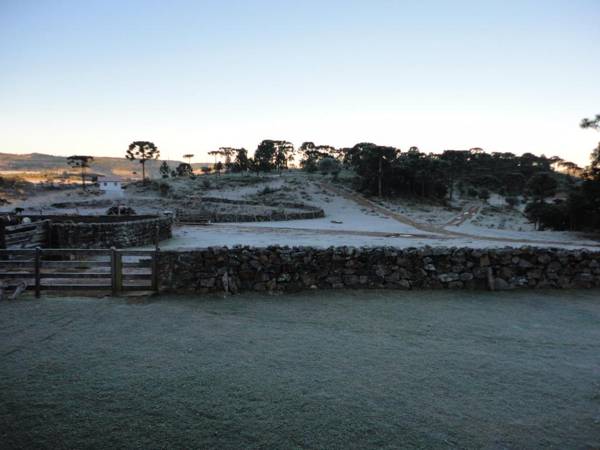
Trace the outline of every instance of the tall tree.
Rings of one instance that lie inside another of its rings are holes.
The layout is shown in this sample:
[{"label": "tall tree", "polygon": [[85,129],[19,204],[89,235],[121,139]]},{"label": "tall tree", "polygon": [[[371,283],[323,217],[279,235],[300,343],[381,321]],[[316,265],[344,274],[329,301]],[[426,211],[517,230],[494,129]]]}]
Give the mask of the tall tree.
[{"label": "tall tree", "polygon": [[448,177],[448,185],[449,199],[453,200],[454,185],[456,180],[462,177],[466,169],[470,154],[470,151],[454,150],[445,150],[439,158],[447,164],[448,164],[448,169],[447,173]]},{"label": "tall tree", "polygon": [[[391,167],[397,158],[400,151],[393,147],[385,146],[381,146],[371,143],[358,143],[346,153],[346,160],[355,170],[362,180],[362,188],[372,193],[376,192],[378,196],[382,196],[389,191],[389,186],[384,186],[384,180],[391,180]],[[374,188],[374,183],[376,183],[376,188]]]},{"label": "tall tree", "polygon": [[247,151],[244,147],[239,149],[235,149],[236,154],[235,159],[233,165],[235,171],[242,172],[247,172],[249,168],[249,160],[247,155]]},{"label": "tall tree", "polygon": [[163,161],[160,167],[159,171],[163,179],[164,178],[168,178],[171,172],[170,166],[168,165],[167,161]]},{"label": "tall tree", "polygon": [[288,169],[288,162],[293,161],[293,156],[294,148],[292,143],[287,141],[275,141],[276,150],[275,155],[274,164],[281,175],[281,169]]},{"label": "tall tree", "polygon": [[307,172],[312,172],[316,171],[321,160],[328,157],[341,161],[342,157],[342,153],[333,147],[328,145],[316,145],[312,142],[304,142],[298,149],[301,158],[300,163],[300,167]]},{"label": "tall tree", "polygon": [[188,153],[189,154],[185,154],[182,156],[186,159],[188,159],[188,163],[191,167],[191,158],[195,157],[194,156],[194,154]]},{"label": "tall tree", "polygon": [[[600,182],[600,142],[597,146],[593,151],[590,157],[590,165],[588,169],[588,176]],[[589,128],[597,130],[600,130],[600,114],[596,114],[593,119],[588,119],[586,118],[581,121],[580,126],[583,128]]]},{"label": "tall tree", "polygon": [[74,155],[67,158],[67,163],[73,168],[79,168],[81,171],[82,188],[85,190],[86,185],[85,184],[85,173],[86,169],[90,167],[90,165],[94,158],[92,156],[82,155]]},{"label": "tall tree", "polygon": [[138,160],[142,166],[143,182],[146,183],[145,170],[145,164],[147,160],[158,159],[160,152],[154,143],[147,141],[135,141],[130,144],[126,153],[126,158],[130,160]]},{"label": "tall tree", "polygon": [[217,166],[219,163],[222,168],[222,162],[221,164],[218,157],[223,156],[223,153],[221,149],[217,150],[209,151],[208,154],[215,157],[215,162],[213,166],[213,168],[217,174],[218,175],[220,175],[220,170],[221,169],[217,170]]},{"label": "tall tree", "polygon": [[263,140],[258,146],[254,154],[254,171],[258,173],[262,171],[263,172],[269,172],[275,167],[274,162],[276,152],[276,148],[275,141],[271,140]]},{"label": "tall tree", "polygon": [[224,165],[226,169],[226,170],[230,170],[232,165],[232,156],[236,153],[236,149],[231,147],[220,147],[219,150],[223,156],[224,158]]},{"label": "tall tree", "polygon": [[527,190],[534,198],[539,203],[543,203],[546,198],[555,194],[557,187],[557,182],[550,172],[541,172],[534,175],[527,183]]}]

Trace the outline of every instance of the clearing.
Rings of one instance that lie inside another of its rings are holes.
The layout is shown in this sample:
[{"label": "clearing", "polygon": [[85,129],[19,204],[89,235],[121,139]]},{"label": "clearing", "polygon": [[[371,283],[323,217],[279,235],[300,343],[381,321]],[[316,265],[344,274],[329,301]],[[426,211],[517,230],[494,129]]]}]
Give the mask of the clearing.
[{"label": "clearing", "polygon": [[[280,175],[246,175],[236,174],[199,176],[193,179],[179,178],[153,181],[147,185],[131,184],[118,195],[108,191],[97,195],[71,191],[60,191],[33,195],[4,209],[7,213],[16,206],[26,208],[25,213],[68,214],[102,214],[113,204],[129,205],[140,214],[201,210],[226,214],[254,214],[271,210],[280,202],[300,203],[322,209],[326,217],[313,219],[239,223],[219,223],[207,226],[174,226],[173,239],[160,244],[163,249],[194,248],[226,245],[303,245],[321,247],[333,245],[414,247],[427,245],[434,246],[461,246],[482,248],[526,245],[596,249],[600,248],[600,240],[597,235],[569,232],[535,231],[520,209],[507,207],[503,197],[494,194],[487,204],[477,200],[458,197],[447,206],[420,203],[409,199],[380,200],[376,198],[368,199],[323,176],[291,170]],[[261,205],[244,205],[202,202],[202,196],[217,199],[257,202]]]}]

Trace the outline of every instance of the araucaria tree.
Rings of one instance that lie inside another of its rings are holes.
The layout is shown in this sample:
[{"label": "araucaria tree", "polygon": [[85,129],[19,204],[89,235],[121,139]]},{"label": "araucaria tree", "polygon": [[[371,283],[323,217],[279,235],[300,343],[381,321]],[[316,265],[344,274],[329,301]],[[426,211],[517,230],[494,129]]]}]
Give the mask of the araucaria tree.
[{"label": "araucaria tree", "polygon": [[130,160],[138,160],[142,166],[142,177],[144,182],[146,181],[145,172],[145,164],[147,160],[158,159],[160,154],[159,150],[154,143],[147,141],[135,141],[130,144],[126,153],[126,158]]},{"label": "araucaria tree", "polygon": [[191,158],[195,157],[194,156],[194,154],[185,154],[182,156],[186,159],[188,159],[188,163],[191,167]]},{"label": "araucaria tree", "polygon": [[82,186],[85,190],[85,174],[86,168],[90,168],[90,163],[95,159],[91,156],[81,155],[74,155],[67,158],[67,163],[73,168],[78,168],[81,170],[81,174]]},{"label": "araucaria tree", "polygon": [[288,162],[293,159],[293,146],[290,142],[282,140],[263,140],[259,145],[254,154],[254,169],[257,173],[261,171],[264,172],[268,172],[276,168],[279,171],[287,168]]},{"label": "araucaria tree", "polygon": [[[220,176],[220,171],[222,168],[222,163],[217,159],[221,156],[223,156],[223,152],[220,150],[212,150],[214,151],[209,151],[208,154],[215,157],[215,162],[213,168],[214,169],[216,174]],[[217,171],[217,166],[220,162],[220,167]]]}]

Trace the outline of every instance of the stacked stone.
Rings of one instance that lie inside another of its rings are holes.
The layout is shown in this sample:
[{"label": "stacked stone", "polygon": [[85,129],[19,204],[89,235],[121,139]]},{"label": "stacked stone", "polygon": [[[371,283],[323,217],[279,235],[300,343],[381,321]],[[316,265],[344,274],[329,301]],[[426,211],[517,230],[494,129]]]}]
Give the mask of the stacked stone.
[{"label": "stacked stone", "polygon": [[167,239],[171,237],[172,218],[168,217],[137,218],[129,215],[126,220],[114,220],[91,222],[79,222],[75,216],[70,220],[58,222],[52,220],[50,227],[50,246],[56,248],[89,248],[98,249],[115,247],[116,248],[124,248],[151,244],[155,243],[157,225],[159,229],[159,240]]},{"label": "stacked stone", "polygon": [[211,203],[223,203],[240,205],[265,206],[276,207],[281,209],[269,211],[261,214],[241,214],[214,212],[210,212],[204,209],[191,207],[186,209],[177,209],[177,219],[182,222],[200,222],[206,220],[216,223],[255,222],[279,221],[313,219],[325,217],[324,210],[318,207],[301,203],[285,202],[261,202],[245,200],[227,199],[223,199],[211,197],[202,197],[201,201]]},{"label": "stacked stone", "polygon": [[600,287],[600,252],[575,251],[526,247],[501,249],[435,248],[430,247],[401,249],[387,247],[371,248],[333,247],[322,249],[306,247],[277,247],[257,248],[237,246],[232,248],[220,247],[178,252],[161,252],[159,265],[161,284],[164,289],[175,292],[266,291],[294,291],[304,289],[369,288],[392,289],[486,289],[497,290],[521,288],[585,288]]}]

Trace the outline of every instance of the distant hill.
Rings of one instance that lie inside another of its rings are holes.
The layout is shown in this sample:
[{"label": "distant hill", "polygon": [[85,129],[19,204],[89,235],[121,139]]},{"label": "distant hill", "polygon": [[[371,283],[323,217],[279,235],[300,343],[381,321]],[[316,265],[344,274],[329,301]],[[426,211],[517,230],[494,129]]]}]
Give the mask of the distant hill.
[{"label": "distant hill", "polygon": [[[21,154],[0,153],[0,172],[8,171],[13,172],[44,172],[59,173],[72,170],[67,163],[67,157],[43,154],[39,153]],[[108,178],[116,178],[120,179],[141,177],[141,166],[139,161],[130,161],[125,158],[111,157],[94,157],[94,161],[91,163],[90,172],[105,176]],[[163,160],[150,160],[146,162],[146,172],[152,177],[159,177],[159,168]],[[167,160],[168,165],[173,169],[183,161]],[[212,164],[210,163],[192,163],[193,169],[199,169],[203,166]],[[133,172],[139,173],[133,176]]]}]

